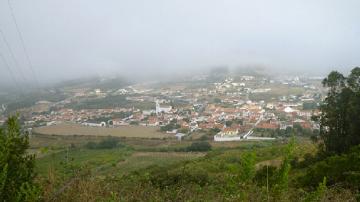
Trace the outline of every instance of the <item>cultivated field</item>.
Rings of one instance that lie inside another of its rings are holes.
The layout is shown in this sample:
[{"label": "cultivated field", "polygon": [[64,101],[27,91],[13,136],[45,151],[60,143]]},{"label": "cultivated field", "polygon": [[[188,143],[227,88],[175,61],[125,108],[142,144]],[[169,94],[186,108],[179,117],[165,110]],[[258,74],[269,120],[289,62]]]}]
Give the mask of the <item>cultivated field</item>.
[{"label": "cultivated field", "polygon": [[61,124],[36,128],[34,130],[35,133],[51,135],[75,135],[98,136],[106,136],[123,137],[146,138],[163,138],[170,137],[169,135],[162,133],[158,131],[158,127],[131,126],[123,126],[114,128],[96,127],[84,126],[76,124],[71,124],[65,123],[67,124]]}]

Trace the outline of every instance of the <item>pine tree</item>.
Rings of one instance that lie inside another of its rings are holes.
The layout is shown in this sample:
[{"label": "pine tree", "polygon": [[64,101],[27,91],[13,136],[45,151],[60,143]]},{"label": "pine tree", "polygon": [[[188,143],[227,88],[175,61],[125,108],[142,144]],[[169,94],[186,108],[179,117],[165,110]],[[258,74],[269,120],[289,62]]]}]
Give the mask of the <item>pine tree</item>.
[{"label": "pine tree", "polygon": [[350,75],[346,78],[341,73],[334,71],[329,74],[328,77],[323,80],[323,85],[328,88],[328,93],[323,105],[320,108],[322,113],[320,117],[320,133],[327,153],[341,153],[347,151],[352,146],[360,144],[360,101],[360,69],[358,66],[352,70]]}]

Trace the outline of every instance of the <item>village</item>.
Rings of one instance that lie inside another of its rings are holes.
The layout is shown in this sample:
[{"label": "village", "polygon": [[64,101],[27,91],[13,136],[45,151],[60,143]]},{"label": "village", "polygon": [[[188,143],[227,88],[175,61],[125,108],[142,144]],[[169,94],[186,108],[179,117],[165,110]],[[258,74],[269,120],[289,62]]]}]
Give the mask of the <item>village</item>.
[{"label": "village", "polygon": [[[66,99],[56,103],[43,100],[38,102],[29,109],[24,123],[28,128],[49,126],[64,123],[75,123],[87,127],[120,127],[130,125],[136,126],[159,127],[161,132],[178,138],[189,137],[200,132],[209,131],[208,136],[215,141],[267,140],[272,140],[278,137],[281,131],[291,131],[294,127],[310,133],[319,129],[319,125],[312,120],[312,116],[319,115],[318,106],[321,101],[321,89],[311,82],[305,82],[297,77],[286,79],[271,80],[252,76],[242,76],[235,81],[233,77],[227,77],[221,82],[216,82],[198,87],[193,87],[187,84],[169,84],[167,88],[149,88],[144,85],[133,85],[110,91],[104,91],[100,89],[73,89],[71,96]],[[81,103],[90,99],[95,103],[114,96],[121,97],[126,105],[122,107],[117,105],[101,108],[73,107],[72,103]],[[291,89],[296,89],[300,92],[291,93]],[[277,91],[280,86],[284,93]],[[195,78],[196,82],[205,78]]]}]

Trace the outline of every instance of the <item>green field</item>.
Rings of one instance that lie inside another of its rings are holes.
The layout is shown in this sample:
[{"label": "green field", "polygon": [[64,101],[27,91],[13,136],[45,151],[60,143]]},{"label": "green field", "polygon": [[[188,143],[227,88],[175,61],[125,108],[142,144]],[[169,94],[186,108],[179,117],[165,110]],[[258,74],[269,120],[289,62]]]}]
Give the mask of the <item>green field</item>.
[{"label": "green field", "polygon": [[156,165],[157,166],[168,166],[182,161],[191,160],[206,155],[203,153],[197,153],[177,152],[135,152],[123,161],[119,162],[117,165],[113,170],[113,172],[120,174],[126,174],[132,171],[134,171]]},{"label": "green field", "polygon": [[80,167],[88,169],[95,175],[104,175],[108,174],[119,175],[154,165],[160,165],[164,166],[186,160],[189,160],[203,156],[205,153],[183,152],[166,152],[178,148],[189,146],[192,142],[184,141],[155,139],[141,138],[127,138],[119,137],[120,144],[118,148],[108,149],[88,149],[85,145],[89,142],[100,142],[110,137],[107,136],[79,135],[52,135],[34,134],[30,139],[30,152],[36,154],[37,170],[41,176],[46,176],[50,169],[58,173],[66,175],[66,164],[76,167]]},{"label": "green field", "polygon": [[42,176],[46,176],[50,168],[53,169],[57,172],[66,176],[67,172],[66,165],[70,165],[76,168],[85,168],[90,170],[92,174],[96,176],[109,174],[114,175],[121,175],[154,165],[160,165],[165,166],[185,160],[190,160],[205,155],[202,153],[158,152],[138,152],[129,150],[125,148],[118,148],[114,149],[91,150],[87,149],[71,149],[62,151],[57,153],[53,153],[37,159],[37,171]]},{"label": "green field", "polygon": [[300,87],[294,87],[276,84],[272,84],[264,86],[264,88],[268,88],[272,89],[268,92],[264,93],[254,93],[249,95],[250,99],[253,100],[259,100],[272,101],[278,99],[278,97],[283,96],[296,95],[300,95],[304,93],[305,91],[305,89]]},{"label": "green field", "polygon": [[46,175],[49,168],[53,168],[58,172],[66,175],[66,164],[70,164],[76,167],[85,167],[91,169],[95,173],[109,169],[113,166],[120,162],[125,160],[125,158],[131,154],[131,151],[121,148],[120,149],[116,148],[116,149],[93,150],[85,149],[66,149],[60,152],[50,154],[43,157],[37,159],[37,170],[40,175]]},{"label": "green field", "polygon": [[[56,201],[68,201],[81,194],[81,200],[94,201],[102,201],[113,197],[112,193],[116,193],[120,200],[129,201],[145,200],[150,201],[190,201],[194,198],[202,198],[206,201],[221,201],[224,196],[231,197],[232,201],[263,201],[267,194],[263,188],[266,182],[264,176],[264,168],[269,168],[271,192],[271,201],[277,201],[277,196],[274,188],[277,178],[274,172],[281,172],[284,160],[284,156],[288,153],[289,139],[276,141],[263,142],[259,141],[253,142],[249,141],[235,142],[210,142],[213,151],[205,152],[179,152],[178,148],[185,148],[192,144],[193,140],[180,141],[169,139],[161,139],[121,137],[118,147],[110,149],[88,149],[85,144],[90,141],[95,142],[100,142],[110,137],[105,136],[65,135],[48,135],[34,134],[30,140],[30,149],[37,154],[36,162],[37,180],[45,185],[45,198],[50,200],[55,192],[62,190]],[[309,161],[309,157],[317,152],[317,146],[307,138],[297,137],[292,154],[298,160],[291,162],[291,169],[288,175],[289,180],[288,201],[298,201],[304,196],[296,191],[299,179],[303,178],[308,168],[303,166],[303,162]],[[354,195],[345,190],[328,189],[327,195],[336,194],[335,199],[344,198],[351,201]],[[251,177],[253,181],[246,181],[246,177]],[[254,167],[248,167],[251,161]],[[241,189],[241,193],[246,195],[237,195]],[[317,179],[316,184],[323,179]],[[248,156],[254,154],[253,158]]]},{"label": "green field", "polygon": [[[206,152],[191,152],[183,150],[198,140],[187,139],[180,141],[170,138],[126,137],[117,136],[119,143],[116,148],[108,149],[90,149],[86,145],[89,141],[99,143],[111,137],[104,135],[55,135],[34,133],[30,139],[30,151],[36,154],[36,170],[38,174],[37,180],[45,185],[45,199],[51,200],[55,192],[62,190],[55,201],[69,201],[81,194],[79,201],[101,201],[110,199],[115,196],[124,201],[190,201],[194,198],[202,198],[206,201],[221,201],[223,196],[230,197],[231,201],[264,201],[267,196],[266,190],[262,188],[266,185],[266,168],[268,168],[271,197],[271,201],[277,201],[279,197],[273,187],[277,186],[279,173],[283,172],[284,158],[288,153],[290,139],[285,139],[274,141],[213,142],[209,140],[213,150]],[[301,179],[308,179],[305,175],[308,171],[307,164],[317,151],[317,145],[311,142],[308,138],[296,136],[292,154],[295,158],[288,164],[292,166],[288,174],[289,189],[287,191],[287,201],[302,201],[305,196],[295,190],[302,186]],[[354,193],[349,190],[336,190],[330,187],[326,194],[335,197],[333,201],[343,198],[351,202],[354,198]],[[311,186],[316,186],[323,178],[319,178]],[[310,188],[306,193],[307,198],[311,192]],[[246,181],[249,176],[252,181]]]}]

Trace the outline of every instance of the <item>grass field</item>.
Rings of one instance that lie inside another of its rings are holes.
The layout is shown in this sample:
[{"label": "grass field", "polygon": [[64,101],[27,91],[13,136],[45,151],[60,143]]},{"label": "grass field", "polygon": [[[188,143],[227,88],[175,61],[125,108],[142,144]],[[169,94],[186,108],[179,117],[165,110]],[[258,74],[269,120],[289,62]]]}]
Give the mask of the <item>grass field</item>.
[{"label": "grass field", "polygon": [[294,87],[276,84],[270,84],[265,86],[267,87],[265,88],[271,88],[271,91],[264,93],[258,93],[250,94],[250,96],[249,96],[251,100],[260,100],[271,101],[276,99],[280,96],[284,96],[295,95],[303,94],[305,91],[305,89],[300,87]]},{"label": "grass field", "polygon": [[76,124],[71,124],[65,123],[67,124],[61,124],[36,128],[34,130],[35,133],[53,135],[76,135],[99,136],[105,136],[126,137],[149,138],[163,138],[170,137],[169,135],[162,133],[158,131],[159,127],[132,126],[124,126],[113,128],[100,127],[96,127],[84,126]]},{"label": "grass field", "polygon": [[[158,139],[138,137],[118,137],[122,146],[112,149],[87,149],[85,145],[89,142],[99,142],[108,138],[108,136],[96,135],[51,135],[39,134],[37,130],[30,138],[30,147],[29,152],[36,154],[36,169],[40,176],[45,177],[51,169],[52,170],[66,176],[69,171],[65,169],[67,163],[72,166],[85,168],[90,170],[94,176],[104,176],[108,174],[115,175],[123,175],[135,170],[144,169],[152,165],[165,166],[175,163],[200,157],[205,155],[205,153],[161,151],[165,149],[171,149],[189,146],[192,142],[188,141],[178,141],[174,139]],[[39,129],[50,129],[48,127]]]},{"label": "grass field", "polygon": [[135,152],[124,161],[119,162],[115,168],[114,167],[114,172],[116,172],[121,175],[122,174],[126,174],[132,171],[149,167],[154,165],[161,166],[166,166],[183,161],[187,160],[191,160],[205,155],[205,153],[201,153],[179,152]]},{"label": "grass field", "polygon": [[[48,193],[52,194],[56,190],[60,190],[62,186],[72,182],[69,186],[80,186],[74,179],[79,180],[82,175],[84,181],[80,181],[81,186],[85,186],[84,190],[89,190],[84,184],[91,182],[93,183],[106,182],[105,184],[110,187],[115,186],[119,183],[119,179],[130,179],[129,183],[133,178],[128,177],[138,176],[154,171],[162,173],[171,171],[169,175],[173,175],[172,170],[176,173],[180,169],[189,169],[187,176],[201,176],[206,173],[210,179],[212,175],[216,176],[220,173],[226,173],[228,169],[239,165],[240,160],[244,153],[255,152],[256,170],[260,170],[263,166],[268,165],[279,167],[282,162],[285,149],[287,145],[287,140],[271,141],[209,142],[212,146],[212,151],[206,152],[184,152],[179,148],[185,148],[197,141],[189,139],[181,141],[169,138],[148,138],[153,136],[139,136],[135,135],[129,136],[122,136],[106,133],[102,135],[93,132],[89,134],[84,131],[98,128],[69,125],[65,125],[71,133],[65,133],[64,129],[53,130],[55,126],[37,128],[30,139],[30,147],[36,155],[36,170],[38,174],[37,180],[49,184]],[[110,149],[90,149],[86,145],[89,141],[96,142],[100,142],[109,138],[108,135],[117,136],[119,141],[118,147]],[[296,155],[300,160],[307,153],[314,150],[313,144],[306,138],[296,138],[297,145],[294,149]],[[51,129],[47,134],[39,134],[39,129],[44,129],[48,130]],[[131,130],[139,130],[145,127],[124,127]],[[71,127],[80,128],[81,133],[73,134],[75,130]],[[220,167],[225,161],[230,167]],[[107,131],[113,128],[99,128]],[[158,133],[156,128],[152,128],[154,133]],[[90,192],[102,189],[97,187]],[[70,191],[74,188],[70,187],[66,191]],[[211,174],[211,169],[217,172]],[[302,174],[299,171],[296,176]],[[59,133],[61,130],[66,134]],[[53,135],[56,130],[58,133]]]},{"label": "grass field", "polygon": [[[30,140],[31,149],[40,151],[47,146],[46,151],[36,157],[36,170],[38,174],[38,181],[44,183],[48,194],[46,197],[51,199],[59,190],[65,190],[59,198],[68,197],[67,199],[78,197],[79,193],[91,196],[109,197],[108,193],[117,192],[120,196],[139,184],[135,191],[131,192],[131,196],[137,195],[139,190],[148,189],[149,193],[159,189],[150,189],[146,186],[158,186],[157,182],[185,183],[184,186],[188,186],[188,182],[193,183],[193,181],[183,181],[186,180],[204,180],[208,183],[214,183],[213,186],[226,186],[230,172],[234,174],[241,173],[242,159],[246,154],[254,153],[254,171],[259,172],[267,165],[277,167],[281,166],[287,146],[288,140],[266,141],[216,142],[210,142],[213,151],[205,152],[184,152],[177,148],[184,148],[195,142],[191,140],[178,141],[174,139],[129,138],[118,138],[119,142],[118,147],[110,149],[91,149],[84,144],[90,141],[99,142],[110,137],[104,136],[66,135],[50,135],[34,134]],[[308,138],[296,137],[295,142],[294,153],[301,161],[306,153],[315,153],[316,147]],[[304,171],[293,169],[290,174],[290,180],[296,180]],[[99,201],[94,198],[86,201]],[[145,197],[143,200],[155,201]],[[178,194],[183,192],[179,191],[173,192]],[[212,188],[205,192],[211,192]]]},{"label": "grass field", "polygon": [[73,166],[87,168],[96,176],[111,174],[112,175],[122,175],[140,169],[146,168],[153,165],[165,166],[182,161],[196,158],[206,155],[203,153],[167,152],[138,152],[130,150],[126,148],[106,149],[101,149],[93,150],[81,148],[82,149],[74,149],[64,150],[60,152],[51,154],[37,159],[36,169],[41,176],[46,176],[50,168],[54,168],[56,172],[67,175],[65,163],[69,163]]},{"label": "grass field", "polygon": [[304,93],[305,89],[300,87],[296,87],[283,85],[278,85],[280,84],[274,85],[274,84],[272,85],[267,85],[268,88],[271,88],[271,94],[276,95],[274,96],[291,95],[295,95]]},{"label": "grass field", "polygon": [[60,152],[50,154],[43,157],[37,159],[37,165],[36,169],[40,175],[46,175],[50,167],[54,168],[58,172],[62,173],[66,175],[66,171],[65,164],[70,162],[73,166],[80,167],[84,167],[88,168],[93,172],[97,172],[106,170],[117,164],[119,162],[125,160],[126,156],[130,155],[132,151],[129,151],[125,148],[118,148],[114,149],[93,150],[85,149],[74,149],[64,150]]}]

